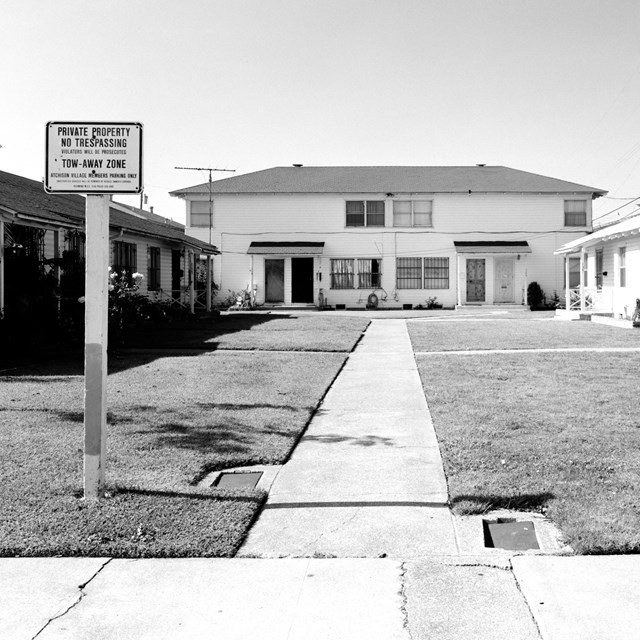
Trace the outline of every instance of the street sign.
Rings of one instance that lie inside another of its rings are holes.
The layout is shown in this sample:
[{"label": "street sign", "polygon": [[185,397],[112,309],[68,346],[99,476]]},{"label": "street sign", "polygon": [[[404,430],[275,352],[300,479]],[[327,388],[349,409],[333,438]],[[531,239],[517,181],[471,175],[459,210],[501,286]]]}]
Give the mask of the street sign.
[{"label": "street sign", "polygon": [[46,161],[44,190],[49,193],[73,193],[96,194],[140,193],[143,187],[142,176],[142,124],[133,122],[67,122],[51,121],[46,124]]}]

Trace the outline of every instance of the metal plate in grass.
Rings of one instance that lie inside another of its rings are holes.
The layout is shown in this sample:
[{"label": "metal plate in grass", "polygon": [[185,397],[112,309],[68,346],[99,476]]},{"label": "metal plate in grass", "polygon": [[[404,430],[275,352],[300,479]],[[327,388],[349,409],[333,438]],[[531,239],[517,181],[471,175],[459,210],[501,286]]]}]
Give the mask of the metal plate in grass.
[{"label": "metal plate in grass", "polygon": [[499,518],[495,521],[483,520],[483,524],[485,547],[494,548],[499,548],[509,550],[519,550],[540,549],[536,535],[533,522],[529,521],[519,521],[509,518]]},{"label": "metal plate in grass", "polygon": [[229,473],[223,472],[218,477],[212,486],[224,489],[254,489],[263,474],[262,472],[233,472]]}]

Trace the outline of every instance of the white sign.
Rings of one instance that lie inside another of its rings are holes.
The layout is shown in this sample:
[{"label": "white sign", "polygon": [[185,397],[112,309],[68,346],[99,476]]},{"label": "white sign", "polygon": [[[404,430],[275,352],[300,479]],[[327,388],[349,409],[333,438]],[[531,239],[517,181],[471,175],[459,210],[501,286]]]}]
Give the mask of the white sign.
[{"label": "white sign", "polygon": [[46,126],[46,161],[44,190],[49,193],[65,193],[78,192],[87,194],[140,193],[143,187],[142,176],[142,124],[131,122],[48,122]]}]

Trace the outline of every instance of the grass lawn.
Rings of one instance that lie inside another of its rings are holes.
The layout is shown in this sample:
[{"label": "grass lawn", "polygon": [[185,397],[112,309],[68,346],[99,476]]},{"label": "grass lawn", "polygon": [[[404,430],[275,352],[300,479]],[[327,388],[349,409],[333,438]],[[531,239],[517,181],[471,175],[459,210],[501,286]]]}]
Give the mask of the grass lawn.
[{"label": "grass lawn", "polygon": [[459,320],[409,320],[407,324],[414,349],[417,352],[430,351],[553,348],[584,347],[640,347],[640,331],[622,329],[584,321],[559,321],[548,319],[522,319],[478,320],[466,319],[462,315]]},{"label": "grass lawn", "polygon": [[220,349],[318,351],[331,351],[340,352],[349,351],[354,347],[361,332],[365,330],[370,320],[363,318],[338,316],[330,313],[296,314],[283,314],[239,312],[221,315],[201,323],[179,326],[167,325],[138,332],[128,341],[127,346],[138,347],[159,346],[169,347],[173,346],[215,350]]},{"label": "grass lawn", "polygon": [[[0,504],[0,555],[84,555],[126,557],[203,556],[233,556],[265,496],[255,491],[229,491],[194,486],[208,471],[249,464],[283,463],[345,358],[347,353],[292,353],[215,351],[211,353],[129,354],[122,351],[110,357],[107,475],[110,496],[95,506],[82,502],[83,428],[83,390],[82,363],[59,361],[15,368],[0,375],[0,482],[3,488]],[[348,338],[336,335],[335,343],[356,342],[363,325],[352,323]],[[272,345],[286,342],[274,334]],[[307,324],[307,334],[314,333],[313,324]],[[330,332],[324,329],[328,345]]]},{"label": "grass lawn", "polygon": [[[442,452],[452,505],[458,513],[482,513],[494,508],[513,508],[543,511],[558,524],[570,545],[579,553],[640,553],[640,418],[637,401],[640,378],[637,354],[611,353],[524,353],[475,355],[420,355],[417,361]],[[485,340],[477,329],[471,342],[468,334],[460,333],[460,343],[476,349],[476,344],[495,344],[503,334],[507,343],[515,344],[515,328],[499,322],[484,324]],[[447,341],[440,325],[434,341],[458,349],[453,337]],[[521,336],[519,344],[530,344],[540,332]],[[612,343],[628,332],[610,328]],[[580,332],[596,328],[586,323],[575,327]],[[419,340],[428,340],[428,334],[420,327]],[[596,327],[600,343],[608,341]]]}]

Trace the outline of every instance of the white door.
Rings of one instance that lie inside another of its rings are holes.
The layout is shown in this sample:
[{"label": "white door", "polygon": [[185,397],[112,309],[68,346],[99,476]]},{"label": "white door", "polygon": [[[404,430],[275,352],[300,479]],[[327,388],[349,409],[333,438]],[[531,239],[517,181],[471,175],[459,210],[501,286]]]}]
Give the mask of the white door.
[{"label": "white door", "polygon": [[514,259],[511,257],[507,258],[494,258],[494,302],[499,303],[511,303],[515,302],[514,293]]}]

